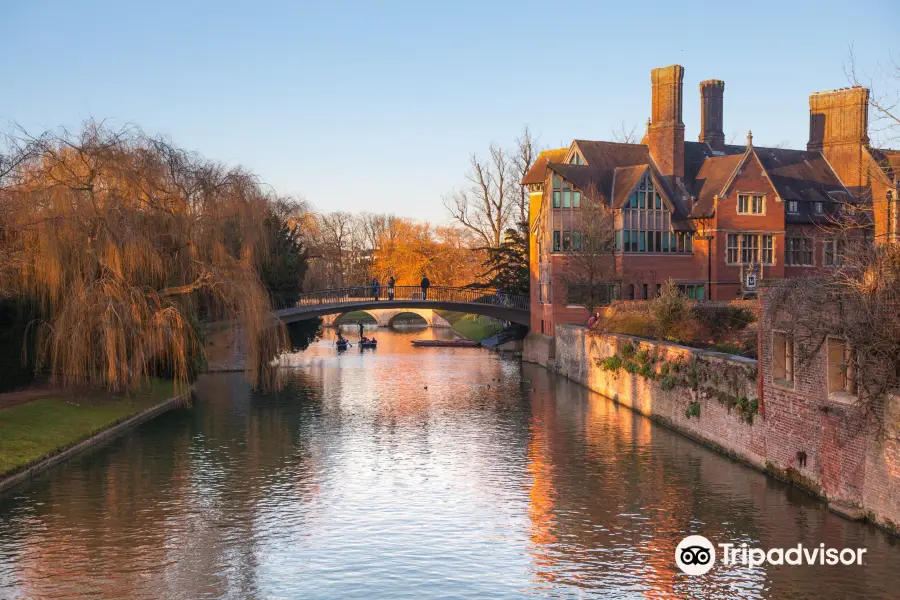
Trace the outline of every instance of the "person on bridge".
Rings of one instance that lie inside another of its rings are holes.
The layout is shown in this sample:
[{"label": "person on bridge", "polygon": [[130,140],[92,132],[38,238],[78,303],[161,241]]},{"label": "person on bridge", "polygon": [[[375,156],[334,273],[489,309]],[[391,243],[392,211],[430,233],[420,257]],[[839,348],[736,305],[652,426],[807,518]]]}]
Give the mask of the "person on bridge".
[{"label": "person on bridge", "polygon": [[422,299],[427,301],[427,292],[430,285],[430,281],[424,273],[422,279],[420,283],[422,290]]},{"label": "person on bridge", "polygon": [[389,300],[394,300],[394,296],[395,280],[393,276],[391,276],[388,282],[388,294]]},{"label": "person on bridge", "polygon": [[378,301],[380,293],[380,284],[377,279],[373,277],[371,284],[371,293],[374,300]]}]

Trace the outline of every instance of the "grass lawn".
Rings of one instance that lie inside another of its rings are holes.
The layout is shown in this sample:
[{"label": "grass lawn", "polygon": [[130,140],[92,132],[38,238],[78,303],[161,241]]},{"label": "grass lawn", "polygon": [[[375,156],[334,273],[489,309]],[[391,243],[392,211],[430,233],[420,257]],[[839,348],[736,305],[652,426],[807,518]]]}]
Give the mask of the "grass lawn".
[{"label": "grass lawn", "polygon": [[353,311],[343,314],[336,322],[339,324],[354,323],[361,320],[364,324],[375,323],[376,319],[370,314],[364,311]]},{"label": "grass lawn", "polygon": [[150,383],[146,389],[125,398],[102,392],[82,397],[70,396],[63,398],[46,397],[22,404],[0,409],[0,477],[11,474],[38,460],[62,450],[122,420],[174,396],[175,392],[173,382],[156,380]]},{"label": "grass lawn", "polygon": [[471,340],[480,341],[495,334],[504,328],[499,322],[488,317],[451,311],[438,310],[440,311],[435,311],[448,321],[456,332],[466,338]]}]

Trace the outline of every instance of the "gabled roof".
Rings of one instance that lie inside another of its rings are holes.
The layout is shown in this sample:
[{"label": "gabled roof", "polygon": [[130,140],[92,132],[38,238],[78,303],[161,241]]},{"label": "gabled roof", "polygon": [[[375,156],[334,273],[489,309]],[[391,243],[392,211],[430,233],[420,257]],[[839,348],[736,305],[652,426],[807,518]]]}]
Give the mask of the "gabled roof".
[{"label": "gabled roof", "polygon": [[598,141],[576,140],[572,144],[577,146],[586,160],[586,165],[576,165],[552,162],[548,164],[548,168],[579,188],[586,194],[596,193],[604,201],[610,203],[615,207],[620,207],[645,172],[650,171],[654,178],[662,195],[668,199],[674,208],[672,221],[683,221],[687,216],[676,195],[651,160],[648,147],[640,144],[628,144]]},{"label": "gabled roof", "polygon": [[598,170],[611,170],[617,167],[650,163],[649,147],[641,144],[631,144],[600,141],[574,140],[573,144],[577,145],[588,165]]},{"label": "gabled roof", "polygon": [[714,197],[720,194],[744,159],[744,154],[731,154],[733,155],[718,156],[707,158],[702,162],[698,172],[694,178],[693,195],[697,200],[690,214],[691,218],[712,216],[715,206]]},{"label": "gabled roof", "polygon": [[587,195],[592,194],[602,197],[606,195],[606,190],[601,186],[602,173],[587,165],[577,165],[565,163],[560,163],[550,162],[547,166],[550,170],[559,175],[579,189]]},{"label": "gabled roof", "polygon": [[844,186],[822,154],[817,151],[798,150],[775,148],[753,148],[779,196],[785,201],[797,200],[829,202],[834,201],[828,196],[828,192],[846,192]]},{"label": "gabled roof", "polygon": [[698,142],[686,141],[684,147],[685,184],[688,190],[693,189],[695,180],[701,168],[706,160],[710,158],[729,155],[743,155],[746,150],[746,146],[725,145],[723,153],[714,152],[706,142]]},{"label": "gabled roof", "polygon": [[623,167],[616,167],[615,172],[612,199],[611,205],[615,208],[621,208],[628,199],[633,191],[649,168],[648,164]]},{"label": "gabled roof", "polygon": [[550,162],[559,162],[565,159],[569,149],[567,148],[559,148],[542,151],[539,155],[529,170],[522,179],[521,185],[536,184],[543,183],[545,178],[547,164]]},{"label": "gabled roof", "polygon": [[[842,194],[846,194],[846,189],[822,154],[817,151],[759,147],[751,147],[749,152],[745,149],[743,153],[705,158],[702,162],[693,182],[693,194],[697,200],[690,216],[694,218],[711,216],[715,209],[715,195],[723,196],[746,160],[757,160],[764,174],[770,181],[778,197],[785,201],[799,201],[798,213],[786,213],[787,223],[811,223],[830,220],[835,209],[833,205]],[[813,212],[813,202],[825,202],[825,213],[818,215]]]}]

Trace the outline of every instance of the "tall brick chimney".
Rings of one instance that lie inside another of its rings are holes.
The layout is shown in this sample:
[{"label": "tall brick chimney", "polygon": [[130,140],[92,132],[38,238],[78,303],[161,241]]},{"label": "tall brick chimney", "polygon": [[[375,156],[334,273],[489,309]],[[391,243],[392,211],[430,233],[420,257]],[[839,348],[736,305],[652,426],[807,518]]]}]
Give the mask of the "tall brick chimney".
[{"label": "tall brick chimney", "polygon": [[810,117],[810,127],[808,151],[821,151],[848,189],[855,193],[860,192],[866,184],[863,163],[863,148],[870,142],[867,134],[869,90],[860,86],[850,88],[814,93],[809,97]]},{"label": "tall brick chimney", "polygon": [[682,105],[684,68],[678,64],[666,67],[653,69],[651,73],[652,91],[652,102],[651,123],[649,129],[649,150],[662,175],[672,179],[684,179],[684,125],[682,119]]},{"label": "tall brick chimney", "polygon": [[813,93],[809,98],[810,114],[810,130],[808,150],[821,150],[824,146],[842,144],[868,144],[868,112],[869,90],[860,86],[830,91]]},{"label": "tall brick chimney", "polygon": [[700,142],[706,142],[712,150],[725,152],[725,140],[723,128],[723,108],[724,82],[720,80],[705,80],[700,83],[701,105],[701,131],[699,137]]}]

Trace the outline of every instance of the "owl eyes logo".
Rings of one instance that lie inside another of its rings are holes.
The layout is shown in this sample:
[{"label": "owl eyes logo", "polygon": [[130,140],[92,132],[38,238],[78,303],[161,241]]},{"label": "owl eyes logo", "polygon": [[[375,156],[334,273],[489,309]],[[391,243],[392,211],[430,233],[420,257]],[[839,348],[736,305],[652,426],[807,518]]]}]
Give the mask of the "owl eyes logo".
[{"label": "owl eyes logo", "polygon": [[708,563],[711,558],[711,555],[709,549],[699,546],[690,546],[681,550],[681,562],[687,565],[704,565]]},{"label": "owl eyes logo", "polygon": [[677,545],[675,552],[675,561],[680,570],[689,575],[702,575],[709,571],[713,566],[715,562],[715,550],[712,544],[707,538],[697,535],[693,535],[685,538]]}]

